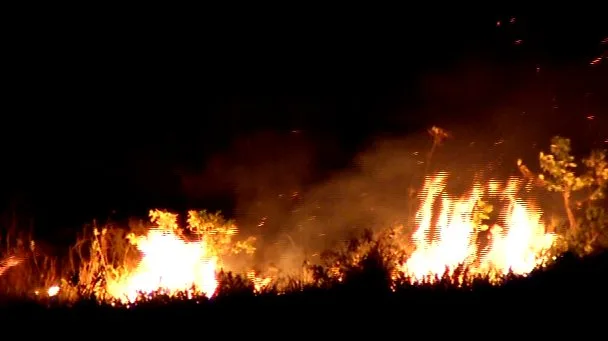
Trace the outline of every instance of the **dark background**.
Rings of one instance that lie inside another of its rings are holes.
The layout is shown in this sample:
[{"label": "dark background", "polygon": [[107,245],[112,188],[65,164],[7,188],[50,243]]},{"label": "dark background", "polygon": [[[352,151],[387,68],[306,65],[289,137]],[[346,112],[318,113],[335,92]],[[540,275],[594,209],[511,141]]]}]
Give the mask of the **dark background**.
[{"label": "dark background", "polygon": [[[83,11],[67,10],[60,15],[25,15],[8,24],[4,68],[7,78],[1,128],[2,168],[0,181],[5,226],[18,216],[20,224],[34,224],[37,230],[78,227],[94,218],[104,219],[110,216],[145,215],[148,208],[161,207],[182,210],[192,207],[221,209],[233,217],[239,190],[227,177],[248,177],[247,167],[291,160],[281,174],[297,174],[299,189],[322,182],[333,172],[350,166],[354,155],[379,137],[405,136],[425,130],[431,125],[464,126],[477,131],[492,131],[496,121],[534,125],[548,135],[568,129],[564,134],[597,145],[608,139],[606,109],[606,62],[593,66],[588,64],[607,49],[600,43],[608,34],[605,17],[592,8],[583,13],[531,15],[446,12],[451,14],[401,10],[319,13],[290,9],[276,15],[269,11],[239,13],[206,11],[161,13]],[[272,177],[262,180],[252,177],[248,188],[275,186],[280,193],[281,177]]]}]

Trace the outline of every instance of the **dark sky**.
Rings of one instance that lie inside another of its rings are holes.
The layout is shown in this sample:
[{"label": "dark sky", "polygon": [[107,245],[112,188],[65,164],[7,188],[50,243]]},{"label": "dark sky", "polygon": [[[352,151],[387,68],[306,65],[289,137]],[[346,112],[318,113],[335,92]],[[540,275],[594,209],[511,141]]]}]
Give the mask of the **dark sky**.
[{"label": "dark sky", "polygon": [[[253,139],[266,149],[255,148],[256,153],[295,143],[292,155],[314,148],[315,168],[304,182],[321,181],[327,171],[348,166],[352,156],[374,135],[415,133],[437,123],[474,124],[499,106],[547,111],[557,93],[565,108],[607,108],[585,94],[602,90],[599,79],[605,65],[581,75],[592,57],[602,55],[601,41],[608,33],[598,10],[570,16],[560,15],[470,14],[387,11],[328,14],[314,14],[292,9],[282,14],[259,13],[149,14],[142,12],[106,15],[93,11],[88,15],[45,16],[43,12],[9,24],[5,66],[9,80],[2,126],[4,211],[16,210],[44,225],[79,225],[95,217],[105,218],[113,208],[127,214],[151,207],[173,207],[181,210],[192,205],[230,209],[234,194],[209,174],[210,162],[246,143],[252,135],[274,136]],[[185,179],[203,173],[197,180],[201,190],[188,190]],[[306,137],[306,148],[290,140],[295,135]],[[537,65],[548,75],[540,81],[535,71]],[[565,114],[582,115],[577,109],[567,109]]]}]

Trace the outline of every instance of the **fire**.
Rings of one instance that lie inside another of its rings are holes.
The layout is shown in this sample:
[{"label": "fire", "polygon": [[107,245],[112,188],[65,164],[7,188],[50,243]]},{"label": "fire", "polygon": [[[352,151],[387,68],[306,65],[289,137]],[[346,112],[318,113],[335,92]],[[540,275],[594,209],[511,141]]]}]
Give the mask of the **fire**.
[{"label": "fire", "polygon": [[56,285],[49,287],[47,291],[47,295],[50,297],[54,297],[55,296],[59,293],[60,289],[60,287]]},{"label": "fire", "polygon": [[[279,270],[273,266],[263,270],[253,264],[266,256],[248,259],[227,257],[241,253],[254,254],[255,237],[235,241],[238,230],[235,224],[218,213],[210,214],[205,211],[189,211],[185,228],[179,228],[177,214],[154,210],[150,211],[151,222],[154,226],[137,236],[118,226],[94,227],[93,232],[83,236],[69,252],[69,269],[65,272],[51,259],[41,275],[33,240],[28,251],[19,240],[20,248],[12,249],[0,259],[0,278],[7,283],[20,275],[17,271],[5,276],[12,268],[21,267],[30,272],[36,267],[37,283],[27,285],[27,292],[40,297],[58,297],[49,301],[74,300],[92,295],[100,301],[120,301],[129,306],[143,296],[152,297],[157,294],[190,298],[201,295],[211,298],[219,296],[221,280],[221,291],[246,288],[256,293],[284,293],[294,289],[346,281],[350,270],[364,270],[378,255],[395,280],[391,285],[396,291],[399,275],[405,275],[413,283],[435,282],[438,278],[446,279],[456,286],[482,276],[494,284],[501,283],[507,274],[526,275],[548,263],[551,252],[564,251],[557,247],[569,247],[567,236],[558,236],[547,229],[542,212],[533,200],[524,198],[524,194],[539,186],[552,190],[572,191],[584,188],[593,188],[593,196],[603,194],[606,175],[604,155],[601,151],[583,162],[590,174],[577,177],[571,171],[555,170],[543,163],[548,156],[552,163],[559,162],[573,169],[576,165],[569,153],[569,140],[555,137],[551,146],[553,155],[540,153],[541,168],[546,174],[562,173],[568,186],[547,182],[543,174],[535,175],[520,160],[516,161],[523,178],[510,177],[507,181],[476,181],[463,196],[454,196],[448,192],[448,173],[442,172],[426,177],[420,193],[420,205],[415,215],[415,228],[410,238],[398,238],[405,232],[402,223],[374,234],[368,231],[361,239],[339,244],[340,249],[322,256],[323,265],[310,263],[319,252],[304,260],[303,268]],[[433,146],[427,157],[426,173],[434,151],[449,134],[440,128],[432,127],[429,131],[433,138]],[[31,291],[32,287],[57,283],[59,278],[62,284]],[[570,213],[570,229],[578,227]],[[585,253],[593,249],[595,244],[586,244]],[[238,269],[237,277],[226,262]],[[267,217],[263,217],[258,227],[266,223]],[[565,199],[567,211],[570,207]]]},{"label": "fire", "polygon": [[21,264],[22,260],[19,258],[15,256],[10,256],[5,259],[1,260],[0,261],[0,276],[1,276],[7,271],[11,268]]},{"label": "fire", "polygon": [[[512,178],[503,186],[497,181],[490,181],[484,186],[476,183],[465,197],[455,198],[446,193],[448,173],[441,173],[426,179],[422,193],[422,203],[416,215],[417,228],[412,237],[416,250],[401,267],[403,272],[415,282],[427,280],[431,281],[447,272],[452,279],[460,265],[465,267],[470,275],[489,275],[491,280],[496,280],[502,275],[512,272],[521,275],[527,274],[544,262],[546,252],[553,246],[556,236],[552,233],[548,233],[542,220],[542,212],[516,196],[524,184],[520,179]],[[506,203],[496,222],[490,227],[484,224],[493,208],[482,200],[484,195]],[[463,280],[462,276],[453,280],[459,282]]]},{"label": "fire", "polygon": [[[244,252],[251,253],[255,250],[251,245],[253,239],[233,243],[232,237],[237,234],[237,227],[230,222],[223,221],[219,215],[211,215],[204,212],[189,211],[188,225],[185,230],[179,228],[176,214],[154,210],[150,212],[151,220],[158,225],[142,236],[129,235],[129,239],[143,255],[134,271],[107,280],[106,293],[112,298],[131,303],[135,302],[140,294],[149,295],[159,292],[171,296],[185,292],[189,297],[202,294],[209,298],[215,296],[218,286],[217,274],[222,267],[221,258],[222,254]],[[256,279],[256,288],[262,289],[269,281],[265,279]],[[186,231],[192,236],[189,241],[185,236]]]},{"label": "fire", "polygon": [[[512,178],[505,183],[490,181],[485,185],[475,184],[466,196],[455,198],[446,193],[448,173],[441,173],[426,179],[422,193],[422,203],[416,215],[417,228],[412,237],[415,249],[407,261],[401,265],[401,270],[415,282],[427,280],[431,281],[447,272],[455,283],[462,283],[463,277],[455,273],[460,266],[466,267],[468,275],[489,275],[492,281],[511,271],[516,274],[525,275],[543,263],[545,254],[555,243],[555,235],[546,231],[541,212],[530,203],[524,201],[516,195],[523,189],[530,189],[523,180]],[[131,241],[143,255],[136,268],[125,276],[107,282],[107,292],[110,297],[130,303],[135,302],[140,294],[148,295],[160,292],[169,295],[184,293],[190,296],[201,293],[213,298],[218,288],[217,274],[221,266],[221,247],[230,242],[230,236],[236,235],[236,227],[229,226],[223,230],[219,229],[212,223],[201,223],[196,213],[190,212],[187,229],[200,237],[192,241],[186,240],[177,225],[176,215],[155,211],[151,215],[158,226],[141,237],[130,236]],[[255,292],[260,292],[274,281],[272,277],[258,277],[254,271],[247,271],[246,276],[253,284]],[[495,222],[487,226],[494,208],[483,200],[485,196],[504,204],[503,210],[499,213]]]},{"label": "fire", "polygon": [[[448,174],[444,172],[426,178],[421,193],[421,203],[416,214],[416,229],[411,237],[414,250],[404,263],[399,264],[397,271],[403,273],[414,283],[427,281],[432,282],[446,274],[454,284],[462,284],[465,280],[477,276],[487,276],[491,282],[498,282],[502,276],[511,272],[521,275],[526,275],[536,268],[545,264],[548,252],[556,242],[556,234],[547,232],[541,212],[532,202],[523,200],[520,194],[531,190],[530,181],[513,177],[504,182],[492,180],[484,184],[475,183],[465,196],[455,197],[447,193]],[[215,296],[219,287],[218,274],[224,267],[223,255],[236,254],[242,251],[251,254],[256,250],[252,245],[253,239],[235,242],[232,237],[238,233],[235,225],[221,219],[219,215],[209,215],[204,212],[189,211],[186,229],[179,228],[176,214],[153,210],[150,215],[155,226],[143,235],[137,236],[130,234],[127,239],[140,251],[141,258],[133,269],[126,269],[118,275],[107,276],[104,288],[105,297],[118,300],[128,304],[136,302],[141,295],[152,296],[159,293],[171,296],[183,293],[189,298],[203,294],[210,298]],[[251,282],[256,293],[262,292],[276,281],[275,276],[259,275],[254,271],[247,271],[243,274]],[[342,276],[339,267],[335,266],[329,269],[332,276],[341,282]],[[48,290],[49,297],[59,294],[59,286]],[[490,201],[502,205],[496,213]],[[354,255],[354,263],[358,262],[361,255]]]},{"label": "fire", "polygon": [[218,258],[212,252],[204,240],[193,242],[189,242],[176,235],[174,231],[160,228],[150,230],[146,236],[137,237],[133,242],[142,253],[143,257],[136,269],[124,279],[108,283],[108,294],[116,299],[134,302],[140,293],[151,294],[159,291],[169,295],[174,295],[180,292],[185,292],[189,294],[202,293],[209,297],[214,295],[218,285],[216,274],[218,267]]},{"label": "fire", "polygon": [[256,276],[256,275],[255,271],[251,270],[247,272],[247,278],[253,283],[255,292],[258,293],[262,292],[272,281],[274,279],[270,276],[260,277]]}]

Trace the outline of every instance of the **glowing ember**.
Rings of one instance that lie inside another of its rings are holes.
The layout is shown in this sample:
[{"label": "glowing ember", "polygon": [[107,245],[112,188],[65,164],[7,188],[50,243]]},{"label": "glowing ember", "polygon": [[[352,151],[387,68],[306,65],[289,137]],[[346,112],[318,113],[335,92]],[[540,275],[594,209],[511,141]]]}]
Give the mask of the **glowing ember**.
[{"label": "glowing ember", "polygon": [[[415,251],[402,267],[402,271],[414,281],[433,280],[436,276],[440,277],[447,271],[451,277],[460,265],[468,268],[469,274],[482,274],[491,276],[491,280],[510,271],[522,275],[527,274],[543,262],[543,255],[554,243],[556,235],[546,232],[541,217],[542,213],[515,196],[521,185],[520,180],[512,177],[503,188],[497,181],[490,181],[487,186],[475,185],[467,196],[455,199],[446,193],[447,173],[441,173],[425,180],[422,204],[416,215],[418,226],[412,237],[416,247]],[[485,193],[506,203],[496,222],[491,228],[483,223],[488,220],[492,207],[480,201]],[[463,279],[455,278],[456,283]]]},{"label": "glowing ember", "polygon": [[60,287],[56,285],[55,286],[51,286],[47,291],[48,296],[51,297],[55,296],[59,293],[60,289]]}]

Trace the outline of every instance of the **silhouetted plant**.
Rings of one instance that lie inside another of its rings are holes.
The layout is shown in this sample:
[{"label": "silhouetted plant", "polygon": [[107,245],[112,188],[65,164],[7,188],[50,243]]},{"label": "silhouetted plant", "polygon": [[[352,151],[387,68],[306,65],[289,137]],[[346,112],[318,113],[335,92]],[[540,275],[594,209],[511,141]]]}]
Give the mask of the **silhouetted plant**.
[{"label": "silhouetted plant", "polygon": [[230,272],[219,271],[217,278],[219,285],[217,290],[216,297],[231,296],[254,296],[254,286],[252,282],[244,276]]}]

